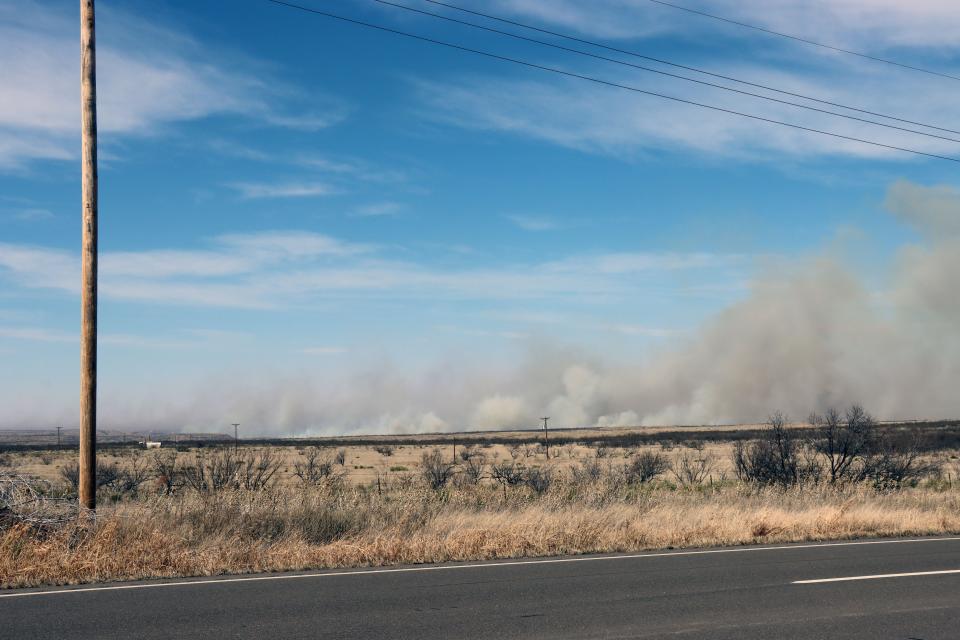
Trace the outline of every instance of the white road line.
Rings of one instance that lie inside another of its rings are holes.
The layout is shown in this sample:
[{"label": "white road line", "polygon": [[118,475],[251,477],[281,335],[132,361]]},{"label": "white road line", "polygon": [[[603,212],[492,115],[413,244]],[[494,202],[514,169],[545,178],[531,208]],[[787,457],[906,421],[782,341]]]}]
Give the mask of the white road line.
[{"label": "white road line", "polygon": [[717,549],[630,554],[606,556],[593,556],[490,562],[454,565],[438,565],[375,569],[365,569],[298,574],[266,575],[204,579],[190,579],[177,581],[128,584],[0,593],[0,598],[30,597],[93,592],[187,586],[197,586],[238,582],[327,578],[345,576],[381,574],[492,568],[508,566],[554,564],[652,558],[770,551],[858,546],[960,541],[960,536],[952,537],[819,543],[756,547],[742,547]]},{"label": "white road line", "polygon": [[804,580],[795,581],[791,584],[814,584],[853,581],[871,580],[903,577],[960,574],[960,568],[953,570],[943,570],[919,572],[912,572],[889,574],[882,574],[831,578]]}]

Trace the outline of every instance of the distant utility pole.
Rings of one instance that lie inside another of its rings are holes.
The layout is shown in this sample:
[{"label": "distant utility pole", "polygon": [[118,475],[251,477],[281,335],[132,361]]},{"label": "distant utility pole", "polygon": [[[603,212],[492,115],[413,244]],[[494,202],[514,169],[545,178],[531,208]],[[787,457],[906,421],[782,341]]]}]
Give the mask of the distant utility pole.
[{"label": "distant utility pole", "polygon": [[549,417],[542,417],[544,433],[544,440],[546,452],[547,459],[549,460],[549,454],[548,423]]},{"label": "distant utility pole", "polygon": [[235,454],[238,453],[238,429],[239,423],[232,423],[233,428],[234,426],[235,436]]},{"label": "distant utility pole", "polygon": [[61,448],[61,432],[63,427],[62,426],[58,426],[56,427],[57,433],[57,449],[60,450]]},{"label": "distant utility pole", "polygon": [[81,161],[82,175],[81,331],[80,429],[79,450],[79,501],[81,506],[93,510],[96,506],[96,383],[97,351],[97,231],[98,201],[95,37],[95,23],[94,0],[81,0],[81,123],[82,145]]}]

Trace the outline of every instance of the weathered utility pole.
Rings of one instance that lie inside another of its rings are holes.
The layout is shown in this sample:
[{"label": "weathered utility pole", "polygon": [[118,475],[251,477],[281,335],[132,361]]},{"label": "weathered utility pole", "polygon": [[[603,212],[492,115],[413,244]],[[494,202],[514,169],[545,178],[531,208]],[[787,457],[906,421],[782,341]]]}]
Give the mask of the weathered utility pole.
[{"label": "weathered utility pole", "polygon": [[239,423],[232,423],[233,428],[234,426],[235,436],[235,455],[238,454],[238,429]]},{"label": "weathered utility pole", "polygon": [[81,349],[79,475],[79,500],[82,508],[96,509],[96,379],[97,357],[97,229],[98,203],[96,91],[94,0],[81,0],[81,59],[82,211],[81,294]]},{"label": "weathered utility pole", "polygon": [[57,433],[57,449],[60,450],[61,448],[61,436],[62,426],[58,426],[56,427]]},{"label": "weathered utility pole", "polygon": [[549,450],[548,427],[548,423],[549,417],[542,417],[544,432],[544,441],[546,452],[546,456],[549,461]]}]

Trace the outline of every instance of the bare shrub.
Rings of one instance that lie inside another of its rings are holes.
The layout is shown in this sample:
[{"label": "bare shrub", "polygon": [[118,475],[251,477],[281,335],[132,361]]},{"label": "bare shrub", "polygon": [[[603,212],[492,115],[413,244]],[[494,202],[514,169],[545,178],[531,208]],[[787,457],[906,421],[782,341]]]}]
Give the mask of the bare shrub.
[{"label": "bare shrub", "polygon": [[549,468],[536,467],[527,470],[524,475],[524,483],[537,494],[543,494],[549,490],[553,480],[553,471]]},{"label": "bare shrub", "polygon": [[276,482],[276,475],[282,463],[282,459],[279,453],[272,449],[266,449],[256,453],[248,453],[239,457],[239,463],[235,482],[237,487],[250,491],[260,491],[268,488]]},{"label": "bare shrub", "polygon": [[671,466],[669,461],[665,457],[658,453],[650,451],[643,451],[631,459],[624,469],[626,480],[632,483],[645,483],[667,472]]},{"label": "bare shrub", "polygon": [[606,458],[610,456],[611,452],[609,448],[605,446],[601,445],[597,445],[595,448],[595,456],[598,458]]},{"label": "bare shrub", "polygon": [[394,451],[394,447],[387,445],[378,445],[373,447],[374,451],[375,451],[385,457],[389,457],[393,455]]},{"label": "bare shrub", "polygon": [[806,480],[816,480],[819,475],[819,466],[816,460],[805,451],[806,447],[794,431],[788,427],[786,418],[781,412],[776,412],[768,420],[766,430],[761,438],[749,443],[737,442],[734,451],[734,463],[737,475],[742,480],[764,485],[778,484],[784,487],[794,485]]},{"label": "bare shrub", "polygon": [[340,476],[336,469],[334,460],[328,457],[323,456],[317,447],[311,447],[303,451],[304,460],[294,462],[293,473],[302,483],[312,485],[319,485],[332,480],[338,480]]},{"label": "bare shrub", "polygon": [[851,479],[858,474],[857,462],[866,456],[871,446],[875,424],[874,420],[860,405],[852,405],[843,416],[833,408],[821,415],[811,414],[809,421],[816,431],[815,450],[825,457],[830,483],[835,483]]},{"label": "bare shrub", "polygon": [[685,452],[680,455],[672,466],[672,472],[678,483],[688,485],[693,485],[702,484],[712,472],[714,468],[714,460],[712,456],[701,451],[691,450]]},{"label": "bare shrub", "polygon": [[442,453],[439,449],[434,449],[429,452],[424,452],[421,458],[422,475],[432,490],[439,490],[445,487],[455,472],[455,466],[448,462],[444,461]]},{"label": "bare shrub", "polygon": [[341,449],[335,454],[334,460],[337,464],[342,466],[345,465],[346,459],[346,450]]},{"label": "bare shrub", "polygon": [[595,460],[588,459],[581,462],[578,466],[572,467],[571,472],[572,480],[576,483],[581,484],[597,482],[603,477],[603,468],[600,463]]},{"label": "bare shrub", "polygon": [[250,491],[261,491],[272,486],[276,480],[276,475],[282,462],[280,455],[270,450],[257,452],[249,451],[239,454],[227,448],[210,454],[199,453],[193,464],[183,466],[181,474],[185,484],[199,493],[217,492],[226,489],[242,489]]},{"label": "bare shrub", "polygon": [[939,461],[924,459],[921,455],[919,443],[915,440],[899,447],[892,439],[886,438],[874,442],[869,454],[863,457],[856,479],[868,482],[879,490],[892,490],[899,489],[905,485],[914,485],[923,478],[940,475],[941,467]]},{"label": "bare shrub", "polygon": [[463,476],[467,481],[473,484],[479,484],[485,476],[486,464],[485,456],[478,452],[477,455],[471,455],[464,459],[462,466]]},{"label": "bare shrub", "polygon": [[[95,483],[97,490],[106,489],[118,496],[126,494],[136,494],[139,487],[148,478],[149,469],[141,460],[135,458],[127,465],[122,467],[115,462],[101,462],[97,463]],[[73,493],[77,493],[79,486],[79,465],[77,461],[71,461],[59,469],[59,476]]]},{"label": "bare shrub", "polygon": [[172,495],[183,485],[182,470],[178,463],[178,459],[176,451],[170,451],[166,452],[155,452],[151,462],[152,467],[158,488],[166,495]]},{"label": "bare shrub", "polygon": [[462,447],[459,453],[459,457],[463,462],[467,462],[476,457],[482,457],[483,453],[477,450],[474,446],[468,445]]},{"label": "bare shrub", "polygon": [[508,486],[515,486],[524,482],[524,468],[513,461],[505,461],[505,462],[493,464],[491,468],[491,477],[497,482],[501,484],[504,490],[504,495],[506,498],[506,491]]}]

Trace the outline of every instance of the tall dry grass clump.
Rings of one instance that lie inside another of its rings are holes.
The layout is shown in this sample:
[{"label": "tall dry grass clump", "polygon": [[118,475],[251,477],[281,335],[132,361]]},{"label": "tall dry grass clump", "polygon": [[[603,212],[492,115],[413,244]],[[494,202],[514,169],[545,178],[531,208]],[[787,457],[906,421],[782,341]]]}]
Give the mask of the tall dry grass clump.
[{"label": "tall dry grass clump", "polygon": [[69,526],[41,531],[20,523],[0,533],[0,583],[6,587],[126,579],[484,559],[722,545],[863,537],[960,533],[960,494],[913,487],[896,492],[880,492],[868,486],[758,487],[732,482],[703,486],[676,485],[669,482],[629,483],[611,466],[594,481],[555,478],[544,491],[524,485],[461,484],[433,491],[427,481],[409,478],[380,490],[335,482],[254,491],[239,487],[204,493],[189,491],[118,503],[101,509],[96,527]]}]

